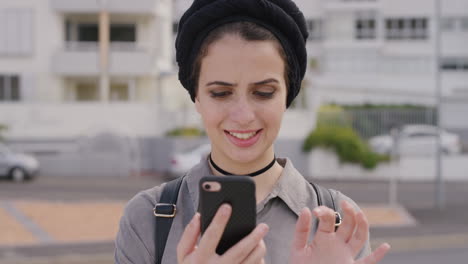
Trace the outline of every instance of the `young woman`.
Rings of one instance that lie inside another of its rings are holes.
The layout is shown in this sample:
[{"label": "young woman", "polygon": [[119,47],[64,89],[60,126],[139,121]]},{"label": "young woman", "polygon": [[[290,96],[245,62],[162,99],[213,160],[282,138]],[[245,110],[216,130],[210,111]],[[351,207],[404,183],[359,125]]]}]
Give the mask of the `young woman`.
[{"label": "young woman", "polygon": [[[324,206],[317,206],[317,197],[314,189],[293,166],[292,161],[286,158],[276,158],[273,145],[279,131],[283,114],[299,91],[306,66],[305,44],[307,32],[303,15],[291,0],[195,0],[180,21],[176,47],[179,66],[179,79],[190,94],[202,119],[212,147],[210,155],[187,173],[183,180],[178,198],[177,209],[162,258],[162,263],[369,263],[377,263],[390,248],[386,243],[371,253],[368,238],[369,228],[366,218],[354,202],[339,192],[332,191],[334,198],[340,205],[339,211],[343,214],[343,223],[335,233],[335,212]],[[204,234],[200,235],[200,217],[196,210],[198,203],[198,182],[202,177],[210,175],[222,176],[227,174],[252,176],[256,186],[257,212],[257,227],[246,237],[221,256],[216,254],[215,249],[230,215],[231,209],[228,205],[223,205]],[[154,263],[157,258],[155,251],[155,223],[153,209],[160,196],[163,185],[138,193],[128,204],[121,221],[116,243],[115,263]],[[312,230],[316,220],[320,220],[317,230]]]}]

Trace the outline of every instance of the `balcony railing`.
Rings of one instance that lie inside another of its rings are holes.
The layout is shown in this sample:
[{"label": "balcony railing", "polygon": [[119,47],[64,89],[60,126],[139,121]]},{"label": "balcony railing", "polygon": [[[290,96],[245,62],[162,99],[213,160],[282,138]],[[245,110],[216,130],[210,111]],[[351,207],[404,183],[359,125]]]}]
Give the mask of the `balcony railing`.
[{"label": "balcony railing", "polygon": [[[62,49],[58,50],[54,56],[52,62],[52,68],[55,73],[67,75],[99,75],[99,42],[67,41]],[[132,42],[111,42],[109,49],[109,73],[115,74],[145,75],[152,71],[156,58],[150,50],[149,45]]]},{"label": "balcony railing", "polygon": [[113,51],[132,52],[145,52],[149,50],[148,47],[150,46],[146,44],[137,43],[133,42],[122,42],[112,41],[114,42],[110,42],[110,50]]},{"label": "balcony railing", "polygon": [[105,1],[101,0],[50,0],[52,8],[60,12],[85,13],[94,12],[96,13],[105,10],[112,13],[139,14],[150,14],[155,12],[155,8],[156,0],[110,0]]},{"label": "balcony railing", "polygon": [[[144,52],[148,51],[149,45],[140,43],[132,42],[124,42],[112,41],[109,48],[111,52],[113,51],[120,52],[118,51],[127,52]],[[93,41],[65,41],[64,51],[73,51],[88,52],[86,51],[94,52],[99,51],[99,42]]]},{"label": "balcony railing", "polygon": [[324,2],[324,8],[333,10],[335,9],[340,10],[344,9],[347,10],[351,9],[351,10],[355,9],[359,10],[362,9],[375,8],[382,3],[380,2],[382,1],[374,0],[327,0],[322,2]]},{"label": "balcony railing", "polygon": [[78,51],[85,52],[90,51],[94,52],[98,51],[98,42],[92,41],[66,41],[65,44],[65,48],[64,46],[65,51]]}]

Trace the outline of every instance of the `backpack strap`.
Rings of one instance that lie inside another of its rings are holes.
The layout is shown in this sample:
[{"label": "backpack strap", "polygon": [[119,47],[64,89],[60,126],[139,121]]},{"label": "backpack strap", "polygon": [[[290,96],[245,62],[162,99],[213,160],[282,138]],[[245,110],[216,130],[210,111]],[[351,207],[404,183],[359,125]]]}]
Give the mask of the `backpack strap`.
[{"label": "backpack strap", "polygon": [[156,264],[161,264],[162,258],[166,244],[167,239],[170,231],[173,220],[176,214],[176,207],[179,190],[184,177],[180,177],[167,183],[164,187],[160,198],[158,203],[154,206],[153,212],[156,218],[155,233],[155,244]]},{"label": "backpack strap", "polygon": [[337,210],[333,196],[330,190],[330,189],[324,187],[314,183],[310,182],[310,183],[314,189],[317,195],[317,199],[318,205],[319,206],[323,205],[335,211],[335,232],[341,224],[342,222],[342,218],[340,214]]}]

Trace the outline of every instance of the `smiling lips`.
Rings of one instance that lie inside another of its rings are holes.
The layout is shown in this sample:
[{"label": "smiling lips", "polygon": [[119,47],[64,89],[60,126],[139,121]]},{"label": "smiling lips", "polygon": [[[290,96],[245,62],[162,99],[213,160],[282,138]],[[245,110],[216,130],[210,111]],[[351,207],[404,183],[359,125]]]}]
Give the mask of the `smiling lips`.
[{"label": "smiling lips", "polygon": [[249,147],[255,144],[258,140],[263,130],[261,128],[260,130],[240,131],[229,131],[225,130],[225,133],[230,141],[235,145],[239,147]]}]

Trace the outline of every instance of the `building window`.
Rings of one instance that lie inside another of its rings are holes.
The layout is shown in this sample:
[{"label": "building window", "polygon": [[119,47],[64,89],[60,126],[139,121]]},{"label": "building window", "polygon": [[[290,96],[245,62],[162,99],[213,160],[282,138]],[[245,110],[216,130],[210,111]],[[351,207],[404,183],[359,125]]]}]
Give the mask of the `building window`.
[{"label": "building window", "polygon": [[86,102],[99,101],[99,88],[97,84],[98,83],[89,82],[91,83],[78,83],[75,88],[75,100],[81,102]]},{"label": "building window", "polygon": [[445,32],[457,32],[468,31],[468,17],[445,17],[441,19],[441,30]]},{"label": "building window", "polygon": [[460,28],[464,31],[468,31],[468,17],[462,17],[460,20]]},{"label": "building window", "polygon": [[306,21],[307,29],[309,34],[309,38],[308,39],[313,41],[314,40],[321,40],[323,36],[322,35],[322,21],[319,19],[307,19]]},{"label": "building window", "polygon": [[33,48],[33,12],[31,9],[19,8],[8,8],[4,9],[0,9],[0,54],[11,55],[28,55],[32,54]]},{"label": "building window", "polygon": [[110,86],[110,101],[114,101],[118,102],[129,101],[129,88],[127,84],[119,83],[112,83]]},{"label": "building window", "polygon": [[359,40],[360,39],[375,39],[376,37],[376,24],[375,13],[373,12],[360,12],[356,14],[355,27],[355,38]]},{"label": "building window", "polygon": [[[97,23],[83,23],[68,21],[67,19],[65,26],[66,31],[65,33],[66,41],[91,42],[99,42],[99,27]],[[137,37],[136,34],[136,24],[118,23],[114,23],[110,25],[110,42],[135,42]]]},{"label": "building window", "polygon": [[443,58],[441,61],[441,66],[440,68],[445,71],[468,71],[468,58]]},{"label": "building window", "polygon": [[444,31],[454,31],[456,27],[456,19],[452,17],[445,17],[440,20],[441,26],[441,30]]},{"label": "building window", "polygon": [[428,22],[427,18],[392,18],[390,19],[386,19],[386,39],[391,40],[412,40],[427,39],[428,35]]},{"label": "building window", "polygon": [[376,37],[376,23],[375,19],[357,19],[355,25],[355,33],[356,39],[375,39]]},{"label": "building window", "polygon": [[97,42],[99,37],[98,31],[99,32],[97,24],[78,24],[77,29],[78,27],[78,36],[77,40],[83,42]]},{"label": "building window", "polygon": [[17,75],[0,75],[0,101],[19,101],[20,99],[20,85],[21,85],[19,76]]},{"label": "building window", "polygon": [[135,42],[136,40],[136,28],[135,24],[111,24],[110,29],[110,41],[113,42]]},{"label": "building window", "polygon": [[179,23],[177,22],[173,22],[172,27],[173,34],[177,34],[178,30]]}]

